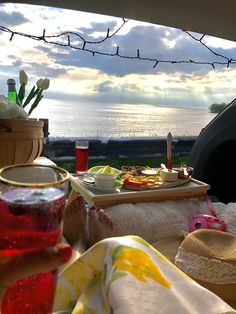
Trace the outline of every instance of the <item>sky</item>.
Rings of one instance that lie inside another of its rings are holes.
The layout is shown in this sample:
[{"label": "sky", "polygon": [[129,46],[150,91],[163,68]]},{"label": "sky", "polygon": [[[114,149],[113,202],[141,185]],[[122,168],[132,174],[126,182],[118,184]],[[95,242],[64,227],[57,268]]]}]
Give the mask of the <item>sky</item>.
[{"label": "sky", "polygon": [[[96,101],[108,103],[151,104],[165,106],[208,107],[213,103],[231,102],[235,97],[236,75],[235,65],[225,66],[218,66],[214,69],[209,65],[158,63],[155,69],[153,62],[98,55],[87,52],[46,43],[15,35],[11,42],[9,33],[0,31],[0,45],[1,49],[0,68],[0,94],[6,95],[7,89],[6,79],[14,78],[19,85],[18,74],[21,69],[25,70],[29,77],[27,88],[27,93],[38,79],[46,77],[50,78],[50,88],[44,93],[44,97],[69,101]],[[222,58],[217,58],[208,50],[181,30],[164,26],[129,20],[116,35],[100,44],[86,44],[87,49],[108,53],[114,53],[118,45],[120,54],[128,56],[136,56],[138,48],[140,56],[165,60],[192,60],[209,62],[222,61]],[[47,35],[59,34],[63,32],[74,32],[80,35],[88,41],[98,41],[106,37],[107,29],[110,28],[110,34],[123,24],[123,19],[77,11],[19,4],[0,4],[0,25],[15,31],[38,36],[42,35],[44,28]],[[236,43],[213,37],[205,36],[204,41],[211,49],[230,58],[236,57]],[[71,36],[71,44],[77,47],[82,47],[82,42],[75,36]],[[200,39],[201,34],[192,34]],[[56,40],[63,42],[62,38]]]}]

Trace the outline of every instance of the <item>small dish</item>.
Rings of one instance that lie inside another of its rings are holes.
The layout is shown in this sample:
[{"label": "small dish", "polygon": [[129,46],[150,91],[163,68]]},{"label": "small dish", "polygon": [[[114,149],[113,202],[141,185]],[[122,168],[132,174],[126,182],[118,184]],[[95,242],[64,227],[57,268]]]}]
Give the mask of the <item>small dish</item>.
[{"label": "small dish", "polygon": [[115,187],[115,183],[116,175],[110,174],[95,174],[94,177],[95,183],[95,187],[105,189],[114,189]]},{"label": "small dish", "polygon": [[90,184],[94,184],[95,182],[95,181],[94,177],[90,176],[84,176],[82,179],[83,182]]},{"label": "small dish", "polygon": [[114,193],[117,189],[116,187],[110,188],[98,187],[94,186],[93,188],[94,188],[99,191],[104,192],[110,193]]},{"label": "small dish", "polygon": [[113,187],[114,188],[104,187],[106,188],[102,187],[96,187],[94,183],[88,183],[86,179],[85,181],[83,177],[81,180],[81,183],[87,187],[95,190],[98,191],[106,193],[115,193],[117,190],[118,192],[121,187],[122,189],[122,185]]},{"label": "small dish", "polygon": [[160,175],[163,181],[165,182],[165,181],[169,182],[173,182],[178,180],[178,172],[174,170],[166,169],[161,169],[160,171]]},{"label": "small dish", "polygon": [[154,169],[144,169],[146,170],[142,170],[141,173],[147,176],[153,176],[158,174],[158,171]]},{"label": "small dish", "polygon": [[178,173],[178,178],[183,179],[185,179],[191,177],[193,170],[193,168],[189,166],[173,165],[173,170],[177,171]]}]

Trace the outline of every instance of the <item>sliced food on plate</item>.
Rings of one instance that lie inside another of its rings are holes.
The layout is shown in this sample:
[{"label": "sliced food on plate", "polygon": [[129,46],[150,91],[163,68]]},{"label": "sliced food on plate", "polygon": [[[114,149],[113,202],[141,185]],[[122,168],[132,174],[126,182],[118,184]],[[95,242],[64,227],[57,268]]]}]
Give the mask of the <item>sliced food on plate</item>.
[{"label": "sliced food on plate", "polygon": [[122,168],[121,177],[123,181],[123,188],[132,189],[147,189],[157,187],[163,184],[163,183],[159,174],[159,170],[148,167],[140,166],[123,166]]},{"label": "sliced food on plate", "polygon": [[[123,181],[123,188],[127,189],[138,190],[146,190],[151,189],[166,188],[178,186],[186,183],[190,180],[190,176],[187,178],[179,178],[177,171],[159,168],[154,168],[139,166],[133,166],[129,167],[127,166],[122,167],[121,177]],[[166,172],[164,177],[163,172]]]},{"label": "sliced food on plate", "polygon": [[123,177],[123,186],[124,188],[128,188],[147,189],[157,187],[162,185],[163,183],[160,176],[159,175],[149,176],[142,175],[138,176],[133,176],[128,174]]}]

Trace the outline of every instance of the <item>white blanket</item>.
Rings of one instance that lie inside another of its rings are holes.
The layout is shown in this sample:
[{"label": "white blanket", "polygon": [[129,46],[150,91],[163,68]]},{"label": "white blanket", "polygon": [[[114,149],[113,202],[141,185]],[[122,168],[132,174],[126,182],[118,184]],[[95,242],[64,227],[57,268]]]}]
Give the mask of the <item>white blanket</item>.
[{"label": "white blanket", "polygon": [[[195,198],[191,199],[188,199],[176,201],[166,201],[145,203],[127,204],[122,204],[116,205],[106,208],[106,212],[113,220],[115,224],[115,235],[121,236],[122,235],[128,235],[133,234],[141,237],[150,243],[153,243],[160,240],[171,237],[178,237],[184,234],[188,233],[188,225],[195,214],[201,213],[210,214],[205,200]],[[212,204],[217,216],[225,221],[228,227],[227,230],[231,233],[236,234],[236,203],[225,204],[217,202]]]}]

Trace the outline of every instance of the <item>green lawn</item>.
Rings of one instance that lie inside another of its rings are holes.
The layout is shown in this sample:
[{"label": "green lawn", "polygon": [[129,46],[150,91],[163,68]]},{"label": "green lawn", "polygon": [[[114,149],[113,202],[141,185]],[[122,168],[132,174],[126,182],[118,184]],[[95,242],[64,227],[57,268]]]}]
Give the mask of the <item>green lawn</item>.
[{"label": "green lawn", "polygon": [[[153,157],[151,158],[122,158],[116,159],[112,158],[100,159],[95,159],[89,160],[89,168],[90,168],[97,165],[109,165],[118,169],[125,165],[134,166],[143,166],[156,167],[160,167],[160,164],[163,163],[167,165],[167,161],[166,158],[162,157]],[[61,167],[72,173],[75,172],[75,162],[69,162],[57,161],[57,166]],[[173,164],[176,165],[187,164],[188,162],[188,157],[186,156],[174,156],[173,159]]]}]

